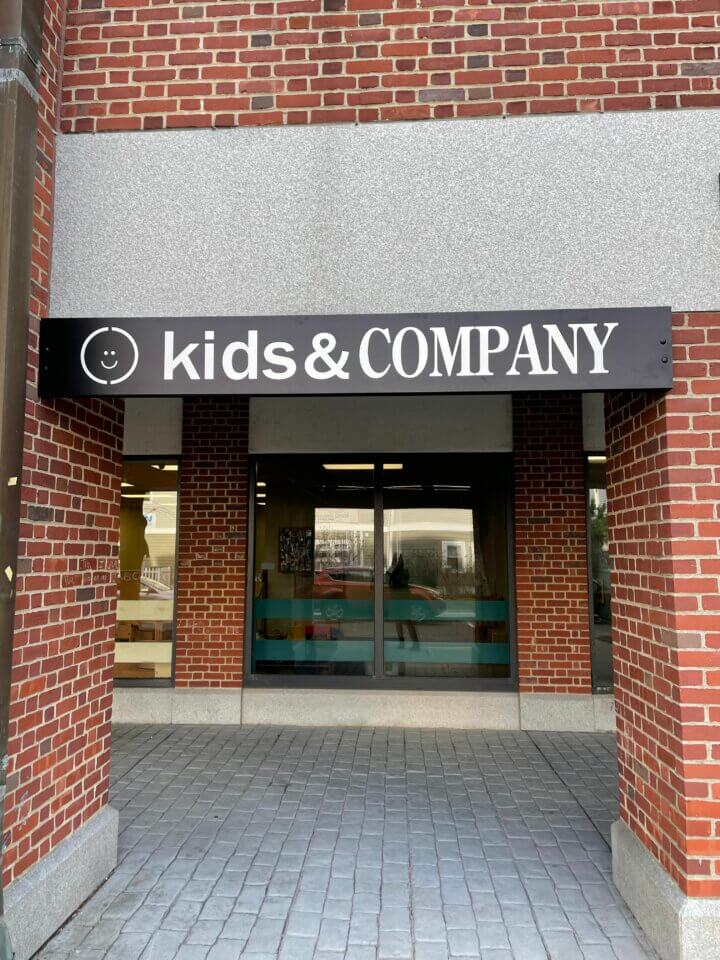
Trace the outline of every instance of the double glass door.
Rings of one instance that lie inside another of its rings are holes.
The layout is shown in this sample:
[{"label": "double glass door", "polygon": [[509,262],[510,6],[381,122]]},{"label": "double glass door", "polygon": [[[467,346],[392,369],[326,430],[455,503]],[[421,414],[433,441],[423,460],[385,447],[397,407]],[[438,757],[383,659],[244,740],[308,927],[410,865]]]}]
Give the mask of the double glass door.
[{"label": "double glass door", "polygon": [[353,677],[397,682],[509,678],[511,674],[509,607],[507,510],[509,475],[507,458],[499,455],[444,455],[374,459],[299,456],[261,458],[255,463],[252,673],[259,677]]}]

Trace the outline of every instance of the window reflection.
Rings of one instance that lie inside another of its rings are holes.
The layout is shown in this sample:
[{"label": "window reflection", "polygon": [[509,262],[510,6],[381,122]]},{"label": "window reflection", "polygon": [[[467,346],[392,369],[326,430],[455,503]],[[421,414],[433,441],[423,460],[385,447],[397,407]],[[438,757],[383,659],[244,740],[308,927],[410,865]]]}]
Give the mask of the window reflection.
[{"label": "window reflection", "polygon": [[[328,461],[310,457],[269,457],[258,460],[256,485],[252,669],[255,674],[374,676],[376,658],[384,677],[505,678],[510,676],[507,532],[506,503],[509,479],[506,458],[459,455],[455,457],[418,457],[396,462]],[[382,582],[380,636],[375,635],[375,592]],[[375,537],[382,538],[382,557],[375,558]]]},{"label": "window reflection", "polygon": [[611,642],[611,598],[607,503],[606,468],[605,456],[600,455],[589,455],[587,468],[588,492],[589,553],[591,589],[591,649],[593,684],[595,691],[611,690],[613,685],[612,647]]},{"label": "window reflection", "polygon": [[384,499],[384,556],[386,565],[384,607],[384,658],[386,675],[421,677],[508,677],[510,673],[508,618],[506,524],[504,470],[500,467],[483,477],[472,457],[446,459],[441,465],[420,461],[406,465],[405,483],[399,484],[385,476]]},{"label": "window reflection", "polygon": [[114,675],[116,679],[147,680],[166,680],[171,677],[175,578],[175,557],[177,526],[177,492],[178,464],[174,462],[128,460],[124,463],[120,515],[120,539],[115,662]]},{"label": "window reflection", "polygon": [[256,673],[363,675],[372,674],[374,598],[373,464],[354,463],[323,464],[310,458],[285,458],[258,463],[256,503],[254,635],[253,668]]}]

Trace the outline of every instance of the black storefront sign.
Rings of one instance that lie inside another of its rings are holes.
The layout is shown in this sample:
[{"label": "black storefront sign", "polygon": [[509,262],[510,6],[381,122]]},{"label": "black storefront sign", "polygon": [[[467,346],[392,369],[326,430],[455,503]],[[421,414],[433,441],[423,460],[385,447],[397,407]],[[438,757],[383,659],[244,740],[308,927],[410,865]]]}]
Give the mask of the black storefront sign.
[{"label": "black storefront sign", "polygon": [[127,319],[47,318],[41,322],[39,391],[42,397],[101,396],[176,396],[200,394],[290,395],[513,392],[532,390],[562,390],[599,391],[630,388],[667,389],[672,383],[670,308],[657,307],[620,309],[313,316],[138,318]]}]

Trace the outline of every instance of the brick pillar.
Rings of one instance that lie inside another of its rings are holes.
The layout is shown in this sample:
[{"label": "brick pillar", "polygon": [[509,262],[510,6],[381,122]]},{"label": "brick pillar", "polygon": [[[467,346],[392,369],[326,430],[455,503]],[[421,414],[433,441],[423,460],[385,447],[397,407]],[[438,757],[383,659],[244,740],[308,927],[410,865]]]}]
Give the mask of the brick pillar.
[{"label": "brick pillar", "polygon": [[590,693],[591,685],[585,476],[583,458],[581,397],[577,393],[519,394],[513,398],[515,484],[515,562],[519,690],[523,693]]},{"label": "brick pillar", "polygon": [[670,395],[620,394],[608,398],[608,491],[611,547],[613,558],[613,622],[616,696],[621,779],[621,817],[687,894],[720,897],[720,782],[720,736],[716,725],[720,719],[720,413],[720,314],[691,314],[674,316],[675,385]]},{"label": "brick pillar", "polygon": [[[40,403],[36,397],[38,321],[48,310],[60,52],[65,16],[65,0],[45,0],[42,34],[42,62],[34,177],[31,292],[28,307],[29,338],[17,576],[10,691],[7,793],[5,798],[3,871],[6,917],[18,960],[29,958],[116,865],[117,817],[107,809],[120,490],[123,404],[117,401],[91,400]],[[76,862],[69,871],[61,855],[46,859],[70,838]]]},{"label": "brick pillar", "polygon": [[8,789],[5,808],[6,851],[3,865],[6,882],[16,879],[105,806],[108,797],[120,487],[122,468],[122,404],[96,400],[50,404],[30,403],[26,422],[23,488],[11,690]]},{"label": "brick pillar", "polygon": [[185,399],[183,417],[183,450],[180,483],[175,684],[179,687],[237,687],[242,686],[247,534],[247,490],[248,400],[242,397],[200,397]]},{"label": "brick pillar", "polygon": [[[615,880],[646,929],[657,926],[657,916],[676,914],[648,886],[648,877],[661,876],[658,864],[684,894],[693,898],[720,898],[720,314],[688,314],[673,317],[674,388],[670,394],[624,393],[607,397],[609,518],[613,573],[613,641],[622,821],[613,830]],[[681,926],[675,917],[676,950],[668,948],[669,932],[654,938],[662,956],[717,957],[717,938],[708,953],[682,942],[694,922],[692,905]],[[720,900],[701,902],[706,917],[715,910],[714,938],[720,929]]]}]

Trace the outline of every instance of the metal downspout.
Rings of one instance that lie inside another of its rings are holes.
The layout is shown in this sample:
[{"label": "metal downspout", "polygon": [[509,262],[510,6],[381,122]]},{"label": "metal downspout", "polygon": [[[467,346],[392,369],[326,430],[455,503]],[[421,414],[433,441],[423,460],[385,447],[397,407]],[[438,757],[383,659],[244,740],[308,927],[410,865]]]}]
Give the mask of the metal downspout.
[{"label": "metal downspout", "polygon": [[41,35],[45,0],[0,0],[0,960],[11,960],[13,953],[4,918],[2,876],[5,841],[3,819],[8,761],[8,737],[10,706],[10,676],[17,567],[20,499],[23,445],[31,267],[32,229],[40,68]]}]

